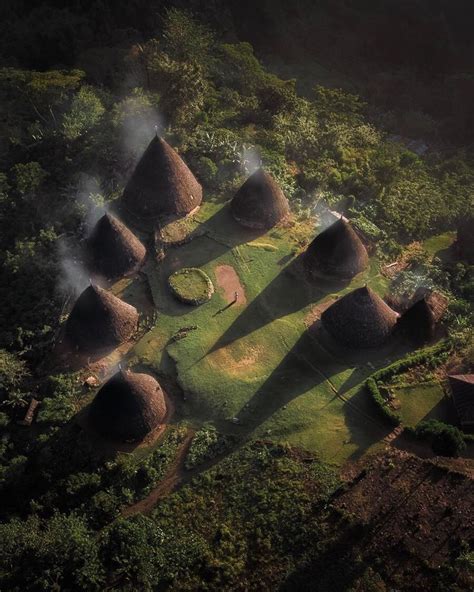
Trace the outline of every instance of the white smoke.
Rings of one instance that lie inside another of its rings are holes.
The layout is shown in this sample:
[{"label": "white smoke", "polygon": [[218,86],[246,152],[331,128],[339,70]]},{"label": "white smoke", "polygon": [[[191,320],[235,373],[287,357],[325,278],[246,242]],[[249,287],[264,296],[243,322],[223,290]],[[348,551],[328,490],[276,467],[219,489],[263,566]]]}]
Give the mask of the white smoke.
[{"label": "white smoke", "polygon": [[260,155],[254,146],[244,146],[240,156],[240,163],[242,171],[245,175],[251,175],[258,169],[262,166],[262,161]]},{"label": "white smoke", "polygon": [[63,237],[58,240],[57,247],[60,269],[61,270],[58,289],[63,295],[70,295],[75,298],[90,284],[89,276],[84,264],[80,256],[81,250],[76,241]]},{"label": "white smoke", "polygon": [[96,178],[81,172],[74,192],[74,196],[76,203],[80,210],[83,217],[83,233],[86,237],[89,235],[99,218],[103,216],[106,211],[105,201],[103,195],[100,181]]},{"label": "white smoke", "polygon": [[318,221],[317,226],[319,231],[323,231],[340,219],[341,214],[346,221],[348,220],[342,215],[342,212],[336,211],[333,206],[331,206],[326,197],[324,192],[319,192],[315,197],[315,201],[312,210],[313,215],[315,215]]},{"label": "white smoke", "polygon": [[[90,281],[89,273],[83,260],[83,249],[78,238],[66,237],[62,236],[57,243],[57,253],[60,270],[58,289],[61,294],[76,297],[89,285]],[[96,223],[106,210],[100,182],[97,178],[81,173],[75,186],[67,189],[76,202],[76,206],[82,217],[82,227],[79,234],[86,238],[90,235]]]},{"label": "white smoke", "polygon": [[118,123],[120,127],[120,135],[122,158],[125,171],[129,172],[137,162],[153,137],[157,132],[160,136],[163,133],[164,125],[163,121],[157,110],[151,103],[147,97],[141,94],[136,94],[127,98],[120,103],[118,119]]}]

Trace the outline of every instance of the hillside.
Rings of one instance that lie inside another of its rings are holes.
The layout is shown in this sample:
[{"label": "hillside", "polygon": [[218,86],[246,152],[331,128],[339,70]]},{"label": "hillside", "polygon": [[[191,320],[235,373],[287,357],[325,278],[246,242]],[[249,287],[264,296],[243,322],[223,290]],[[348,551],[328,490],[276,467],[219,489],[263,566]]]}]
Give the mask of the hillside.
[{"label": "hillside", "polygon": [[406,3],[296,2],[291,8],[281,3],[190,2],[91,3],[81,0],[64,9],[53,3],[4,3],[0,48],[0,233],[2,280],[0,284],[0,588],[7,590],[313,590],[351,592],[402,590],[471,590],[473,583],[474,378],[472,233],[474,181],[470,103],[470,11],[439,0],[426,12],[422,2]]}]

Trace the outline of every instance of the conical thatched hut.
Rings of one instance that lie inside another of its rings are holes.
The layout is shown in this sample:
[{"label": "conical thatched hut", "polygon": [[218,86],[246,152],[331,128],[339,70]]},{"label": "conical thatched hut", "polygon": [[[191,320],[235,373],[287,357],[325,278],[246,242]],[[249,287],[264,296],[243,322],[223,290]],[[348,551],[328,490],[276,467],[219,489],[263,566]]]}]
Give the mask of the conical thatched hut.
[{"label": "conical thatched hut", "polygon": [[162,423],[166,415],[166,405],[164,395],[160,385],[151,375],[121,370],[106,382],[97,394],[90,407],[89,420],[93,428],[105,437],[121,441],[135,441],[140,440]]},{"label": "conical thatched hut", "polygon": [[156,136],[150,143],[137,165],[123,193],[123,202],[128,210],[139,217],[163,218],[185,216],[201,204],[202,198],[202,188],[188,167],[174,149],[162,137]]},{"label": "conical thatched hut", "polygon": [[304,255],[304,263],[310,273],[318,273],[345,278],[351,278],[366,268],[368,264],[368,255],[365,247],[359,237],[350,224],[341,218],[322,232],[310,243]]},{"label": "conical thatched hut", "polygon": [[406,337],[415,343],[425,343],[433,338],[435,329],[435,318],[432,310],[425,298],[422,298],[409,307],[399,318],[397,322],[397,330],[402,336]]},{"label": "conical thatched hut", "polygon": [[457,248],[460,256],[470,264],[474,264],[474,230],[473,232],[474,219],[468,219],[459,224],[457,232]]},{"label": "conical thatched hut", "polygon": [[338,300],[322,313],[321,320],[324,327],[337,341],[351,348],[369,348],[379,346],[388,339],[396,323],[398,315],[375,293],[367,286],[353,291]]},{"label": "conical thatched hut", "polygon": [[130,338],[136,330],[138,321],[138,314],[136,309],[100,287],[92,285],[82,292],[75,304],[66,323],[66,337],[72,345],[85,352],[95,352],[110,348],[116,347]]},{"label": "conical thatched hut", "polygon": [[453,401],[461,426],[464,428],[474,429],[474,374],[462,374],[460,375],[452,375],[448,376],[451,389]]},{"label": "conical thatched hut", "polygon": [[247,179],[234,196],[231,203],[231,209],[233,217],[242,225],[249,228],[262,229],[270,229],[289,215],[289,207],[288,202],[283,192],[273,178],[261,168],[260,168]]},{"label": "conical thatched hut", "polygon": [[144,262],[146,255],[146,249],[136,236],[119,220],[107,212],[97,223],[87,243],[88,257],[93,270],[111,279],[131,274],[139,269]]}]

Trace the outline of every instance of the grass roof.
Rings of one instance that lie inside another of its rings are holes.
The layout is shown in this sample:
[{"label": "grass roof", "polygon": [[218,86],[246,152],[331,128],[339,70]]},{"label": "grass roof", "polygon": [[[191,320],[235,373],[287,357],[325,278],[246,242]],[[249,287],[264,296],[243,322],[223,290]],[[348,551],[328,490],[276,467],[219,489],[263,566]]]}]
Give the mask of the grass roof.
[{"label": "grass roof", "polygon": [[353,348],[366,348],[377,347],[386,341],[392,332],[397,320],[398,315],[374,292],[366,286],[353,291],[338,300],[322,313],[321,318],[324,327],[335,339],[345,346]]},{"label": "grass roof", "polygon": [[310,272],[316,271],[325,274],[348,278],[352,277],[364,270],[368,264],[368,255],[365,247],[359,237],[350,224],[341,218],[316,236],[307,249],[304,258],[305,265]]},{"label": "grass roof", "polygon": [[138,319],[138,314],[135,308],[98,286],[91,285],[80,294],[66,322],[66,336],[72,345],[85,352],[94,352],[115,347],[131,338],[137,327]]},{"label": "grass roof", "polygon": [[87,243],[87,247],[90,264],[93,270],[108,278],[112,279],[131,274],[139,269],[144,262],[146,255],[146,250],[144,246],[134,234],[121,222],[111,214],[106,213],[97,223]]},{"label": "grass roof", "polygon": [[127,209],[139,217],[163,218],[177,216],[185,216],[201,204],[202,198],[202,188],[186,164],[173,148],[161,137],[155,135],[137,165],[123,193],[123,201]]},{"label": "grass roof", "polygon": [[231,210],[234,217],[239,223],[246,227],[260,229],[267,229],[271,228],[284,219],[289,213],[289,207],[288,202],[283,192],[270,174],[260,168],[251,175],[239,189],[232,200],[231,206]]},{"label": "grass roof", "polygon": [[94,428],[103,435],[114,440],[127,441],[135,441],[143,439],[147,434],[163,422],[166,415],[166,405],[164,395],[160,385],[155,378],[147,374],[133,372],[126,370],[120,370],[107,381],[98,392],[90,407],[89,414],[89,420]]}]

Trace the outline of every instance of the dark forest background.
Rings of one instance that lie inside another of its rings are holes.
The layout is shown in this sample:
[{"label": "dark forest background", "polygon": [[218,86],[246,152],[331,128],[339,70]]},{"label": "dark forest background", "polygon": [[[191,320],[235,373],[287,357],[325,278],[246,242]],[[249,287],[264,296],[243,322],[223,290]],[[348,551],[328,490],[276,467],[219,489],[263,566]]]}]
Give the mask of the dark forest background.
[{"label": "dark forest background", "polygon": [[162,25],[163,10],[171,6],[192,11],[202,21],[211,25],[225,42],[249,41],[261,57],[270,56],[273,63],[280,62],[310,74],[313,59],[328,69],[335,69],[343,74],[346,82],[372,102],[386,109],[419,111],[436,119],[442,125],[436,129],[448,141],[467,144],[473,141],[474,119],[472,105],[474,98],[474,4],[469,0],[297,0],[290,2],[279,0],[222,0],[156,1],[137,0],[125,2],[111,0],[58,2],[36,2],[5,0],[0,9],[0,55],[4,64],[42,70],[52,68],[76,66],[86,59],[92,48],[124,47],[133,42],[142,42],[156,34]]}]

